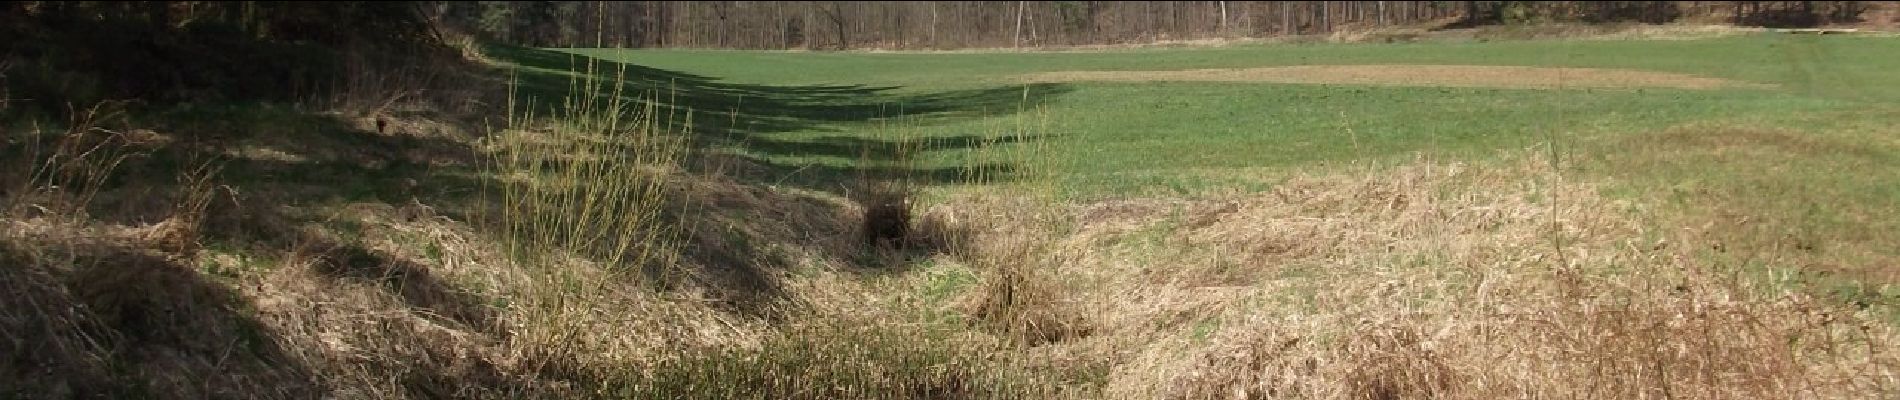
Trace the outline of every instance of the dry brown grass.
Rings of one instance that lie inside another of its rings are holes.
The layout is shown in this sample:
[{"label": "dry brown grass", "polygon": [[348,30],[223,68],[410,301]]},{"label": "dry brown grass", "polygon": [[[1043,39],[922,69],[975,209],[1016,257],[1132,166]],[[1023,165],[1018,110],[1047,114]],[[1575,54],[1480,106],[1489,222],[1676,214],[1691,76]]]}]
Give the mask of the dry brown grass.
[{"label": "dry brown grass", "polygon": [[[1602,198],[1595,183],[1551,176],[1549,160],[1523,154],[1505,162],[1466,164],[1424,159],[1396,168],[1297,177],[1267,192],[1194,199],[1135,199],[1080,205],[1063,203],[1035,175],[927,207],[916,216],[918,239],[938,252],[921,256],[940,266],[863,265],[859,206],[836,196],[753,186],[666,168],[630,169],[655,185],[650,209],[681,211],[675,245],[609,252],[663,251],[647,259],[667,263],[665,285],[651,285],[580,246],[508,246],[509,239],[421,205],[353,204],[329,212],[362,228],[353,232],[266,216],[225,223],[214,173],[187,174],[164,223],[127,226],[86,217],[76,195],[38,183],[10,201],[0,241],[0,269],[2,349],[23,356],[1,371],[29,392],[175,397],[512,398],[638,397],[887,398],[1865,398],[1896,389],[1892,328],[1864,312],[1815,299],[1699,253],[1702,232],[1649,226],[1653,211],[1640,203]],[[290,248],[264,256],[198,247],[197,237],[230,224],[279,237]],[[1762,133],[1757,139],[1802,148],[1820,145]],[[81,183],[96,175],[75,167],[53,177]],[[71,157],[104,169],[113,158]],[[971,278],[967,285],[941,281],[960,270]],[[925,287],[945,288],[942,300],[919,295]],[[567,216],[559,201],[539,215]]]},{"label": "dry brown grass", "polygon": [[1760,84],[1674,73],[1594,68],[1561,68],[1505,66],[1435,65],[1323,65],[1169,71],[1073,71],[1027,74],[1023,79],[1036,82],[1105,81],[1147,82],[1152,81],[1207,81],[1306,84],[1341,84],[1446,87],[1491,87],[1548,89],[1570,87],[1628,88],[1657,87],[1688,89],[1713,89],[1729,87],[1767,87]]},{"label": "dry brown grass", "polygon": [[1051,242],[1037,239],[1023,239],[1021,234],[1010,237],[992,237],[972,248],[964,248],[958,255],[982,275],[983,282],[964,299],[963,309],[979,327],[1026,346],[1039,346],[1087,336],[1093,329],[1085,311],[1076,307],[1074,289],[1064,287],[1054,273],[1054,266],[1069,262],[1062,255],[1042,247]]},{"label": "dry brown grass", "polygon": [[[1560,180],[1540,156],[1528,155],[1506,163],[1471,165],[1425,160],[1390,171],[1300,177],[1265,193],[1204,199],[1121,200],[1076,207],[1025,207],[1008,197],[977,197],[951,201],[925,212],[926,219],[973,227],[966,255],[1013,241],[1035,244],[997,253],[1005,263],[976,258],[966,261],[984,282],[967,291],[963,314],[992,324],[1020,319],[1019,327],[1060,326],[1064,317],[1084,322],[1088,335],[1036,342],[1029,355],[1072,368],[1098,363],[1110,366],[1095,398],[1171,398],[1857,398],[1892,392],[1900,359],[1890,354],[1895,332],[1872,313],[1810,297],[1796,288],[1780,286],[1764,274],[1698,254],[1705,237],[1690,230],[1663,229],[1637,221],[1661,220],[1642,204],[1602,198],[1595,183]],[[1038,303],[1014,314],[994,312],[998,298],[1023,297],[1024,292],[1067,301]],[[1018,209],[1045,209],[1074,219],[1074,231],[1028,228],[1064,225],[1056,221],[1025,221]],[[1035,272],[1027,278],[997,265],[1025,265]]]},{"label": "dry brown grass", "polygon": [[1077,307],[1097,316],[1092,338],[1119,344],[1102,347],[1077,342],[1070,350],[1083,359],[1117,360],[1106,384],[1105,397],[1240,398],[1630,398],[1862,397],[1892,389],[1897,359],[1881,350],[1892,346],[1891,328],[1853,310],[1815,300],[1740,270],[1656,244],[1659,237],[1678,243],[1698,240],[1637,223],[1646,211],[1640,206],[1600,198],[1591,183],[1561,181],[1546,173],[1549,163],[1532,156],[1499,165],[1421,163],[1371,175],[1301,177],[1266,193],[1190,201],[1126,201],[1082,208],[1078,232],[1051,240],[1082,255],[1073,262],[1044,265],[1047,274],[1086,288]]}]

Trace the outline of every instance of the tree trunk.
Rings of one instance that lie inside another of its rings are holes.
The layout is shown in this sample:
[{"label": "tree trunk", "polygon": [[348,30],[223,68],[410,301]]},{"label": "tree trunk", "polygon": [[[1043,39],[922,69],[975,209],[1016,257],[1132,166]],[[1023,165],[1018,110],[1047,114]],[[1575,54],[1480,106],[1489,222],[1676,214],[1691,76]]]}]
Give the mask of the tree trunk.
[{"label": "tree trunk", "polygon": [[1320,21],[1321,33],[1332,33],[1332,22],[1329,2],[1325,1],[1320,1]]},{"label": "tree trunk", "polygon": [[1020,47],[1022,42],[1021,43],[1022,26],[1024,11],[1026,7],[1026,1],[1019,1],[1019,5],[1018,12],[1016,17],[1015,32],[1013,43],[1013,47]]},{"label": "tree trunk", "polygon": [[1291,9],[1288,2],[1278,2],[1274,4],[1279,8],[1279,12],[1281,17],[1280,29],[1283,34],[1289,35],[1293,33],[1292,18]]},{"label": "tree trunk", "polygon": [[1219,23],[1217,24],[1217,28],[1224,31],[1228,20],[1227,1],[1219,1],[1220,19]]}]

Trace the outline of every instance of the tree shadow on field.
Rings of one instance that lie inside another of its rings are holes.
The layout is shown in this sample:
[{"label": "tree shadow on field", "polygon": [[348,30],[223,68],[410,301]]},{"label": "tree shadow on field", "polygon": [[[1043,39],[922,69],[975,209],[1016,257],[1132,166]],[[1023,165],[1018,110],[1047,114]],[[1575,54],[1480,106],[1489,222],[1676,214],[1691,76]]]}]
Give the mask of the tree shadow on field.
[{"label": "tree shadow on field", "polygon": [[[484,54],[513,67],[514,114],[562,115],[568,98],[592,99],[595,107],[614,102],[657,108],[661,126],[691,125],[688,169],[727,176],[747,185],[686,187],[667,196],[672,209],[690,203],[692,226],[682,229],[682,263],[699,284],[713,287],[719,302],[743,314],[772,318],[786,305],[782,278],[799,269],[800,258],[788,255],[781,246],[794,243],[875,274],[901,272],[909,263],[878,262],[878,250],[861,239],[865,207],[858,196],[870,180],[903,182],[904,187],[1007,181],[1019,166],[1001,162],[979,162],[962,165],[928,164],[929,155],[1016,144],[1024,140],[1047,140],[1046,136],[992,135],[988,132],[954,132],[921,137],[894,135],[879,125],[914,127],[1009,115],[1037,107],[1073,90],[1070,85],[1046,83],[926,92],[894,86],[853,85],[771,85],[727,82],[719,78],[551,50],[495,45],[487,48]],[[788,187],[833,194],[848,201],[840,202],[773,187]],[[630,161],[642,149],[629,146],[608,151]]]},{"label": "tree shadow on field", "polygon": [[[970,149],[986,143],[983,134],[975,132],[921,138],[890,138],[846,135],[849,125],[887,122],[931,125],[954,120],[1004,116],[1048,102],[1074,89],[1066,84],[1042,83],[932,92],[900,92],[901,86],[839,85],[767,85],[724,82],[719,78],[668,70],[550,50],[495,45],[488,48],[486,54],[517,66],[515,80],[520,107],[528,107],[526,99],[534,99],[536,115],[561,111],[555,103],[574,94],[607,103],[617,93],[624,100],[661,106],[674,126],[691,124],[695,166],[721,163],[708,161],[740,161],[741,166],[721,165],[746,171],[735,176],[748,182],[795,186],[833,192],[868,168],[879,174],[909,176],[916,185],[971,182],[977,171],[994,181],[1015,167],[1001,164],[951,167],[904,166],[912,171],[867,166],[851,161],[830,164],[790,162],[786,158],[819,158],[890,162],[907,148],[913,157],[926,153]],[[577,89],[576,79],[595,78],[610,85],[591,94]],[[813,139],[794,137],[826,132],[838,133]]]}]

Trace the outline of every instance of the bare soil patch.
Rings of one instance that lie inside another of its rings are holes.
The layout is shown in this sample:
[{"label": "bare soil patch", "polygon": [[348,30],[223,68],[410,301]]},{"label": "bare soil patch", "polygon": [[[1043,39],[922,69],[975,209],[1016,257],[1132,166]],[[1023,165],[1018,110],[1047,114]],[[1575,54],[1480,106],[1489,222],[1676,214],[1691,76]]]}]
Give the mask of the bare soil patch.
[{"label": "bare soil patch", "polygon": [[1550,89],[1571,88],[1642,88],[1713,89],[1731,87],[1770,87],[1768,85],[1685,74],[1618,69],[1456,65],[1310,65],[1232,69],[1210,69],[1163,71],[1070,71],[1029,74],[1023,78],[1036,82],[1106,81],[1120,82],[1187,81],[1249,82],[1299,84],[1340,84],[1441,87],[1480,87]]}]

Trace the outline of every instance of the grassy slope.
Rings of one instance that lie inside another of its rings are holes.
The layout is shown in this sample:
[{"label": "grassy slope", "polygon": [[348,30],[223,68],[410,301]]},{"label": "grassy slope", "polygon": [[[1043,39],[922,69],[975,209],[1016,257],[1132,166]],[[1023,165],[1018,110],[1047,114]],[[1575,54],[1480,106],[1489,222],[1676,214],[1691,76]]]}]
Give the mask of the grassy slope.
[{"label": "grassy slope", "polygon": [[[1074,70],[1163,70],[1314,64],[1459,64],[1603,67],[1687,73],[1777,85],[1775,89],[1673,90],[1552,90],[1210,83],[1077,83],[1040,87],[1031,102],[1047,108],[1038,121],[1062,144],[1052,148],[1066,187],[1082,198],[1129,197],[1268,187],[1293,171],[1367,162],[1388,163],[1420,153],[1479,160],[1503,150],[1555,145],[1571,172],[1609,180],[1618,195],[1666,202],[1687,223],[1710,224],[1753,263],[1827,270],[1889,283],[1896,275],[1887,268],[1900,254],[1882,243],[1900,242],[1899,215],[1900,142],[1894,141],[1900,75],[1882,71],[1900,70],[1900,41],[1887,38],[1822,37],[1766,34],[1715,39],[1672,41],[1531,41],[1480,43],[1290,45],[1031,53],[827,53],[577,49],[570,52],[745,84],[896,87],[860,101],[902,104],[903,96],[979,89],[1009,91],[1021,73]],[[797,173],[816,165],[838,169],[853,164],[854,153],[783,151],[785,143],[820,145],[879,132],[881,120],[829,122],[750,136],[777,144],[744,152]],[[938,138],[996,134],[1023,123],[1005,105],[918,117],[902,124]],[[926,151],[926,168],[967,164],[976,156],[955,145]],[[1851,284],[1850,297],[1863,298],[1878,290]]]}]

